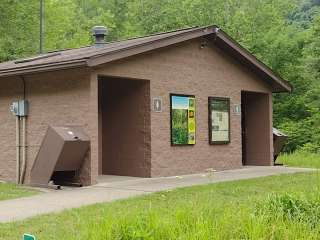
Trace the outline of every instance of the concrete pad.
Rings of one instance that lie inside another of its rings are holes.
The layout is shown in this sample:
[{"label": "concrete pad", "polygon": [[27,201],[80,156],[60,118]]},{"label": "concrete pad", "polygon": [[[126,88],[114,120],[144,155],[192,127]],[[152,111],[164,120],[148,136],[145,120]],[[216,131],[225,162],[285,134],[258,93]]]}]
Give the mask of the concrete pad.
[{"label": "concrete pad", "polygon": [[313,171],[312,169],[300,168],[295,168],[279,166],[247,166],[241,169],[229,170],[222,171],[211,173],[204,173],[187,175],[170,177],[150,178],[139,178],[128,181],[127,180],[109,183],[107,182],[95,184],[93,187],[118,188],[130,190],[141,191],[154,192],[183,187],[189,186],[206,184],[229,181],[261,177],[273,175],[294,173],[299,172]]},{"label": "concrete pad", "polygon": [[103,176],[99,177],[99,183],[93,186],[80,188],[65,188],[62,190],[50,191],[39,195],[11,200],[0,201],[0,221],[1,223],[25,219],[36,215],[61,211],[66,209],[75,208],[87,205],[104,202],[109,202],[120,199],[123,199],[139,195],[182,187],[205,184],[220,182],[254,178],[266,176],[302,172],[314,171],[314,169],[294,168],[279,166],[269,167],[271,166],[255,167],[245,167],[241,169],[221,171],[213,173],[205,173],[171,177],[149,178],[142,178],[115,176]]},{"label": "concrete pad", "polygon": [[110,175],[99,175],[97,179],[97,182],[100,183],[107,183],[120,182],[132,180],[140,179],[142,178],[136,177],[126,176]]}]

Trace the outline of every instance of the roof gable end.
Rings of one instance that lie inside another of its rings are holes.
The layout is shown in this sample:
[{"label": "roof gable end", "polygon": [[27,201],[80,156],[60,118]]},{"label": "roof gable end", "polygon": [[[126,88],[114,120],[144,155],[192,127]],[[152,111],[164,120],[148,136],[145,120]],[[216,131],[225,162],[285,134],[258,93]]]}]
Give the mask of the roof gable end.
[{"label": "roof gable end", "polygon": [[15,75],[23,75],[31,73],[50,71],[54,70],[81,67],[92,67],[139,54],[197,38],[203,37],[207,38],[224,51],[258,74],[264,80],[270,84],[274,92],[292,92],[292,87],[290,84],[275,73],[266,65],[260,61],[252,54],[215,25],[211,26],[190,28],[169,32],[161,33],[139,38],[130,39],[123,41],[107,43],[105,46],[97,48],[92,46],[55,52],[37,56],[37,57],[2,63],[0,63],[0,77]]}]

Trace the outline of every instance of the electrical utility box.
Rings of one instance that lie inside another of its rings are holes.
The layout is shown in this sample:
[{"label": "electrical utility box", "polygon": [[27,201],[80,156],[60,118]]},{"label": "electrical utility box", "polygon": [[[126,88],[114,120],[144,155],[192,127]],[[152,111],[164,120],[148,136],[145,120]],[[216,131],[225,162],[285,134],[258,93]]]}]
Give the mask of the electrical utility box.
[{"label": "electrical utility box", "polygon": [[21,100],[19,101],[13,102],[10,107],[10,111],[15,115],[20,117],[24,117],[28,115],[29,105],[29,104],[27,100]]}]

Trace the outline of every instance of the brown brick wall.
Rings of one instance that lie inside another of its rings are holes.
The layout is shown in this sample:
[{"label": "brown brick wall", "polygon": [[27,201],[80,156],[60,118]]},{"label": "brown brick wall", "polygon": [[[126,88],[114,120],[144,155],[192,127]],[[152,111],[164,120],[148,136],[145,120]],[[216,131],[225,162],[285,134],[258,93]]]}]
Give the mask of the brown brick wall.
[{"label": "brown brick wall", "polygon": [[2,179],[14,181],[15,180],[16,164],[16,145],[15,118],[8,109],[12,101],[18,100],[23,93],[22,88],[22,83],[17,79],[12,78],[7,81],[0,81],[0,144],[1,148],[0,155],[0,178]]},{"label": "brown brick wall", "polygon": [[[200,40],[194,40],[165,49],[119,61],[102,67],[96,71],[97,74],[150,80],[151,97],[161,97],[163,101],[163,113],[151,112],[151,147],[152,151],[151,164],[151,176],[163,176],[185,174],[203,171],[208,168],[223,169],[237,168],[242,165],[241,144],[241,116],[231,114],[231,143],[226,145],[208,145],[208,96],[231,97],[231,106],[241,103],[241,90],[271,93],[270,87],[256,76],[220,50],[214,47],[200,48]],[[196,146],[170,146],[170,122],[169,93],[191,94],[196,96],[196,119],[197,123],[196,140]]]},{"label": "brown brick wall", "polygon": [[[208,96],[231,97],[231,105],[241,103],[241,90],[270,93],[271,91],[268,85],[217,48],[211,47],[200,49],[200,40],[195,40],[150,53],[133,57],[107,65],[95,70],[91,73],[85,70],[68,70],[45,73],[26,76],[26,95],[30,103],[30,115],[27,121],[27,141],[28,147],[27,162],[27,181],[29,177],[29,171],[40,145],[48,125],[83,125],[91,138],[91,154],[86,160],[83,172],[91,177],[89,182],[94,182],[98,174],[102,150],[101,140],[99,136],[98,91],[97,75],[114,76],[150,80],[150,97],[161,97],[163,101],[163,109],[161,113],[151,112],[151,176],[165,176],[200,172],[208,168],[223,169],[236,168],[241,166],[241,116],[231,114],[231,144],[217,146],[208,144],[208,113],[207,106]],[[22,81],[17,78],[1,78],[0,83],[0,178],[13,181],[15,177],[15,118],[9,111],[9,106],[11,102],[22,97]],[[170,146],[170,124],[169,93],[191,94],[196,96],[196,119],[197,123],[196,142],[195,146],[174,147]],[[272,152],[272,136],[270,131],[270,152]],[[273,109],[270,104],[270,118]]]},{"label": "brown brick wall", "polygon": [[[45,73],[34,75],[25,76],[26,86],[26,99],[29,100],[30,106],[29,116],[27,118],[27,166],[26,183],[29,179],[29,173],[36,155],[38,151],[48,125],[79,125],[83,126],[88,130],[89,121],[87,117],[89,106],[89,73],[85,71],[73,70]],[[10,103],[16,100],[23,98],[23,87],[21,78],[12,78],[8,79],[1,79],[0,84],[0,134],[0,144],[1,148],[0,155],[0,179],[15,181],[16,162],[15,141],[15,117],[10,113],[9,108]]]}]

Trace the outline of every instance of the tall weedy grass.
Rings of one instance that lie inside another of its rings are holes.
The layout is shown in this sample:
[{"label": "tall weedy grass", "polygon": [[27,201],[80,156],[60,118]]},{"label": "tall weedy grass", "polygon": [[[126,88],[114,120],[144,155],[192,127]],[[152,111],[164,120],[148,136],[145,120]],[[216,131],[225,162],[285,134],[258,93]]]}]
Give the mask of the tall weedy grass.
[{"label": "tall weedy grass", "polygon": [[268,196],[267,200],[260,203],[257,209],[256,215],[266,217],[270,221],[287,221],[292,222],[297,224],[300,223],[305,224],[312,229],[319,227],[320,223],[320,208],[319,193],[316,193],[312,196],[308,195],[308,199],[306,196],[296,196],[289,194],[278,195],[274,195]]},{"label": "tall weedy grass", "polygon": [[277,160],[277,162],[282,163],[285,165],[296,167],[318,168],[320,168],[320,154],[318,153],[311,153],[303,151],[297,151],[293,153],[285,153],[281,154]]},{"label": "tall weedy grass", "polygon": [[159,209],[155,206],[148,209],[138,214],[131,214],[130,212],[118,218],[105,219],[102,223],[93,223],[88,234],[88,239],[92,239],[96,240],[100,239],[139,240],[148,239],[152,240],[161,239],[266,239],[317,239],[320,229],[320,206],[319,195],[315,195],[310,199],[305,196],[296,196],[288,194],[275,194],[269,196],[264,200],[259,200],[251,207],[240,204],[237,206],[233,204],[227,203],[222,211],[212,208],[210,202],[203,202],[203,206],[193,206],[192,201],[188,204],[177,207],[173,210],[167,211],[163,209]]}]

